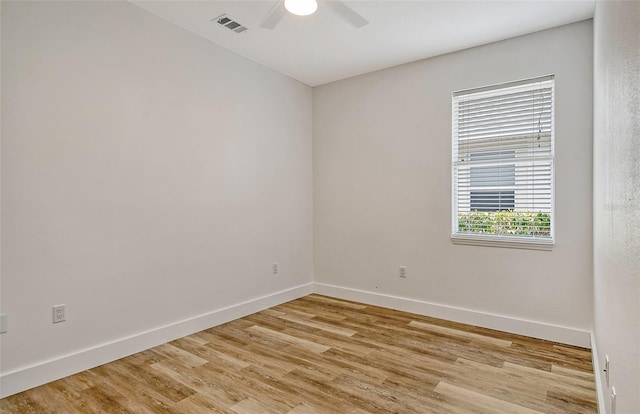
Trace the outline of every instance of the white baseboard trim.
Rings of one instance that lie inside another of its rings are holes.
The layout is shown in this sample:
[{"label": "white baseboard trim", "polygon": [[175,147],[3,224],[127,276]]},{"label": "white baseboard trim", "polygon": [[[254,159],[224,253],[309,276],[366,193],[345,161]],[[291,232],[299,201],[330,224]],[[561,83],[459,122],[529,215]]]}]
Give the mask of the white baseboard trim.
[{"label": "white baseboard trim", "polygon": [[0,375],[0,399],[49,382],[104,364],[165,343],[251,314],[313,293],[313,284],[309,283],[253,299],[237,304],[146,331],[127,337],[123,338],[24,367]]},{"label": "white baseboard trim", "polygon": [[314,292],[320,294],[334,297],[418,314],[508,332],[586,348],[590,348],[590,335],[587,331],[510,317],[432,303],[401,297],[319,283],[314,283]]},{"label": "white baseboard trim", "polygon": [[593,359],[600,412],[604,413],[603,385],[592,335],[586,331],[464,309],[395,296],[319,283],[308,283],[247,301],[133,335],[14,370],[0,375],[0,399],[29,389],[145,350],[182,337],[237,319],[282,303],[315,293],[414,313],[553,341],[589,348],[593,346]]},{"label": "white baseboard trim", "polygon": [[604,392],[606,388],[605,380],[602,375],[603,371],[600,369],[599,362],[599,357],[597,351],[597,346],[594,334],[592,331],[590,334],[592,357],[592,363],[594,371],[598,405],[598,414],[607,414]]}]

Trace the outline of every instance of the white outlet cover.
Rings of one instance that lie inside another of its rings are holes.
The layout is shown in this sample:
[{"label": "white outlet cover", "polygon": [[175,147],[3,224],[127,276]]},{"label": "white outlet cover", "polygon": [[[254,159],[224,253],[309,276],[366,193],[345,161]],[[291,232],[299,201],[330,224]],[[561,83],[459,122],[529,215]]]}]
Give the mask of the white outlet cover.
[{"label": "white outlet cover", "polygon": [[0,334],[3,333],[7,332],[8,315],[6,314],[1,314],[0,317]]},{"label": "white outlet cover", "polygon": [[610,386],[610,360],[608,355],[605,355],[605,366],[604,370],[605,372],[605,376],[607,388],[611,387]]},{"label": "white outlet cover", "polygon": [[615,387],[611,387],[611,413],[609,414],[615,414],[616,412],[616,392]]},{"label": "white outlet cover", "polygon": [[62,304],[61,305],[57,305],[53,306],[53,323],[65,322],[66,318],[65,311],[65,306],[67,305]]}]

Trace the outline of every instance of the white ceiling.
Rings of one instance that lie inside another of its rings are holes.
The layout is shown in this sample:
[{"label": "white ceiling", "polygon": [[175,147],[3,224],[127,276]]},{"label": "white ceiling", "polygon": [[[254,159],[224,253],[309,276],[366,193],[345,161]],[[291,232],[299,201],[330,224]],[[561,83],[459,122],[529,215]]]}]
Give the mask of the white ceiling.
[{"label": "white ceiling", "polygon": [[[359,30],[347,24],[320,1],[318,11],[311,16],[301,17],[287,14],[274,30],[260,29],[259,24],[275,4],[275,0],[195,1],[180,0],[174,1],[134,0],[133,3],[176,24],[253,60],[311,86],[315,86],[368,72],[554,27],[593,17],[595,0],[526,0],[516,1],[474,0],[468,1],[396,0],[378,1],[358,0],[344,2],[370,22]],[[237,34],[211,20],[226,12],[250,30],[242,34]]]}]

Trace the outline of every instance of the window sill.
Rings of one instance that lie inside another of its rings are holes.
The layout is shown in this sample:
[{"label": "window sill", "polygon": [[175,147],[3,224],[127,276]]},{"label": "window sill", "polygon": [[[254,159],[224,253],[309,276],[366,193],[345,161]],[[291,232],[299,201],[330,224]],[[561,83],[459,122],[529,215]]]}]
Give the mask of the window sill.
[{"label": "window sill", "polygon": [[550,239],[545,240],[541,239],[535,239],[524,237],[506,237],[483,235],[463,235],[455,234],[451,236],[452,243],[457,244],[491,247],[513,248],[534,250],[551,251],[554,245],[554,241]]}]

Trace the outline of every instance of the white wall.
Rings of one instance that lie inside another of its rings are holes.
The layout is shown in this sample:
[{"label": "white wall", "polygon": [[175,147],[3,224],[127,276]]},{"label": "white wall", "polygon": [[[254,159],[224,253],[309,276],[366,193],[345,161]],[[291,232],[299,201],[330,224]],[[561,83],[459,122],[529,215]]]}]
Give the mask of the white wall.
[{"label": "white wall", "polygon": [[[125,2],[2,2],[2,249],[1,312],[9,314],[9,331],[1,336],[1,369],[4,376],[44,362],[301,285],[312,282],[312,133],[311,88],[252,62]],[[51,305],[67,305],[67,322],[53,325]],[[272,261],[280,264],[280,275],[271,275]]]},{"label": "white wall", "polygon": [[[590,20],[388,69],[317,87],[313,91],[314,177],[314,275],[316,283],[410,299],[488,314],[587,331],[592,328],[592,24]],[[457,245],[451,243],[451,95],[453,91],[538,76],[556,74],[556,244],[551,252]],[[407,280],[397,277],[400,265],[407,266]]]},{"label": "white wall", "polygon": [[[125,2],[2,2],[2,263],[0,311],[9,314],[9,331],[0,336],[0,395],[26,384],[49,380],[38,367],[64,366],[45,374],[69,373],[142,345],[112,346],[145,335],[153,342],[199,327],[213,313],[225,319],[264,303],[263,297],[281,298],[312,281],[314,253],[316,282],[465,309],[481,313],[583,330],[591,330],[592,289],[591,186],[592,45],[591,22],[584,22],[402,66],[315,88],[311,89],[193,35]],[[452,91],[551,73],[556,74],[557,160],[557,220],[555,249],[548,252],[452,245],[450,241],[450,100]],[[67,323],[51,324],[51,305],[67,304]],[[399,264],[409,267],[406,281],[396,277]],[[280,263],[280,276],[270,275],[270,264]],[[312,212],[315,216],[315,253],[312,249]],[[312,162],[314,166],[315,212],[312,206]],[[312,159],[312,114],[314,143]]]},{"label": "white wall", "polygon": [[[594,23],[595,55],[594,80],[594,255],[594,331],[599,367],[604,368],[605,354],[610,356],[610,383],[617,391],[617,414],[637,414],[640,408],[640,236],[637,231],[640,225],[640,2],[597,2]],[[607,413],[611,412],[610,399],[611,391],[606,389],[603,372],[598,373],[603,386]]]}]

